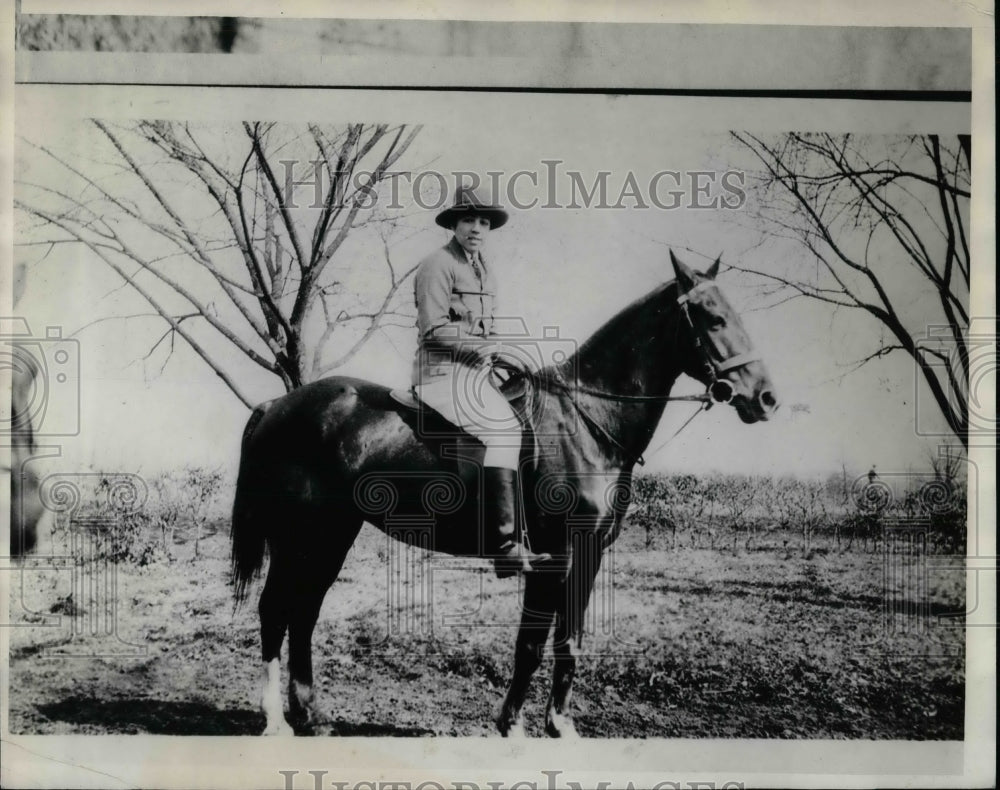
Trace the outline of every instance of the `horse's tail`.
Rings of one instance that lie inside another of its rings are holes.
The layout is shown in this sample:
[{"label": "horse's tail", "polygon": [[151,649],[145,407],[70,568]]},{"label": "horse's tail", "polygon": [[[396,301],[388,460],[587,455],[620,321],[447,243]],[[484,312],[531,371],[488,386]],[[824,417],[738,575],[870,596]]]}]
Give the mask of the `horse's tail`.
[{"label": "horse's tail", "polygon": [[270,400],[258,406],[251,415],[244,430],[241,448],[241,458],[232,517],[231,532],[232,547],[231,560],[231,577],[234,587],[234,594],[237,606],[246,599],[248,583],[258,575],[263,564],[265,549],[265,531],[266,518],[259,506],[260,502],[251,473],[248,452],[251,437],[270,405]]}]

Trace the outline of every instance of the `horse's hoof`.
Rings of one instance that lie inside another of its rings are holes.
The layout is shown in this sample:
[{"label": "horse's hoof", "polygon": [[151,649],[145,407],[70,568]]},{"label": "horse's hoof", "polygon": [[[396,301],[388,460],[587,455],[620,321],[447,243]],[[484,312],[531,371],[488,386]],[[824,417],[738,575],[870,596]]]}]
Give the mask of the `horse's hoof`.
[{"label": "horse's hoof", "polygon": [[289,691],[289,718],[295,728],[300,728],[304,730],[310,730],[319,719],[319,715],[315,705],[315,696],[313,687],[293,680],[290,684]]},{"label": "horse's hoof", "polygon": [[571,719],[561,716],[554,715],[547,720],[545,730],[547,735],[554,738],[573,739],[577,739],[580,737]]},{"label": "horse's hoof", "polygon": [[294,736],[294,729],[283,719],[278,721],[269,722],[262,734],[265,736]]},{"label": "horse's hoof", "polygon": [[316,726],[320,719],[318,715],[314,709],[310,708],[305,710],[301,710],[295,715],[289,714],[288,720],[295,735],[312,735],[316,734]]},{"label": "horse's hoof", "polygon": [[527,735],[522,721],[505,722],[499,718],[496,723],[501,736],[505,738],[526,738]]}]

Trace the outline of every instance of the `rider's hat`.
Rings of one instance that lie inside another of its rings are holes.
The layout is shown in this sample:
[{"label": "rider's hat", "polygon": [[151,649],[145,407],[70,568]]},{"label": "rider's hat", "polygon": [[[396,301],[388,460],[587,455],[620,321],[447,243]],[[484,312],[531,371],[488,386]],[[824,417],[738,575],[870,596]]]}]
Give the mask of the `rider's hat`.
[{"label": "rider's hat", "polygon": [[453,229],[456,223],[461,217],[471,214],[485,217],[490,220],[491,229],[497,229],[506,223],[509,216],[499,203],[495,202],[486,185],[473,186],[466,184],[460,184],[456,190],[455,201],[452,206],[440,212],[435,220],[439,226],[449,229]]}]

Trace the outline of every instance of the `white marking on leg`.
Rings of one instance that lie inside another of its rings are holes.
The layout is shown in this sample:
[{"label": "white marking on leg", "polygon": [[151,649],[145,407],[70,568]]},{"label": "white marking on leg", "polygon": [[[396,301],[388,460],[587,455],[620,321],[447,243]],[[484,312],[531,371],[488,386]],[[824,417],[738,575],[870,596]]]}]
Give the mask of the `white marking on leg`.
[{"label": "white marking on leg", "polygon": [[523,739],[527,737],[527,734],[524,725],[522,721],[516,721],[509,726],[506,731],[502,733],[503,737],[515,739]]},{"label": "white marking on leg", "polygon": [[292,678],[289,684],[289,698],[290,712],[295,716],[301,716],[307,724],[313,724],[317,719],[317,714],[315,708],[313,686],[299,681]]},{"label": "white marking on leg", "polygon": [[498,717],[496,718],[495,723],[502,737],[509,738],[525,738],[527,735],[523,721],[523,714],[519,709],[517,712],[505,702]]},{"label": "white marking on leg", "polygon": [[280,658],[275,658],[264,665],[264,675],[261,702],[261,709],[266,719],[266,726],[263,735],[293,735],[292,729],[285,720],[281,696],[280,675]]},{"label": "white marking on leg", "polygon": [[579,737],[571,717],[556,712],[555,708],[550,706],[547,712],[546,731],[550,737],[575,739]]}]

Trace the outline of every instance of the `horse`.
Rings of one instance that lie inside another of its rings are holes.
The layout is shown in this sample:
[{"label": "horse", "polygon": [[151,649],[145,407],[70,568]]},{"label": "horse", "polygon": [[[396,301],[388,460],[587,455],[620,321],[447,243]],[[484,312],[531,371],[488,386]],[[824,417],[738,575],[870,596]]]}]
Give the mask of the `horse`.
[{"label": "horse", "polygon": [[[570,704],[587,606],[603,554],[619,534],[630,502],[633,467],[640,463],[669,400],[672,387],[682,372],[706,385],[702,404],[729,403],[745,424],[769,419],[779,405],[771,381],[739,318],[715,282],[719,259],[703,274],[691,269],[670,252],[675,277],[616,314],[564,361],[528,374],[531,451],[524,453],[522,505],[524,525],[533,550],[552,554],[552,566],[525,575],[521,619],[514,649],[514,670],[495,724],[503,736],[524,736],[523,702],[549,636],[553,632],[554,671],[545,716],[545,732],[552,737],[576,736]],[[262,569],[266,545],[270,563],[259,603],[263,683],[260,706],[266,720],[264,734],[288,734],[317,720],[311,653],[312,634],[322,603],[365,521],[395,538],[457,556],[483,556],[476,458],[463,464],[460,453],[444,453],[408,409],[391,398],[389,389],[361,379],[335,376],[313,382],[254,409],[245,429],[232,520],[232,579],[237,605],[246,598],[249,583]],[[288,705],[294,730],[284,716],[280,687],[280,650],[288,631]],[[422,519],[430,515],[434,523],[424,531],[393,526]]]},{"label": "horse", "polygon": [[36,385],[37,370],[30,362],[30,358],[16,354],[11,357],[11,385],[10,508],[10,551],[12,557],[20,558],[35,550],[39,533],[51,523],[52,514],[45,507],[40,496],[40,480],[36,471],[28,464],[37,450],[37,444],[31,406],[33,390]]},{"label": "horse", "polygon": [[[53,515],[42,502],[40,490],[41,482],[37,472],[29,463],[38,450],[35,419],[38,412],[38,400],[44,401],[44,380],[38,361],[18,347],[16,335],[30,336],[30,332],[24,319],[5,319],[12,322],[12,326],[3,329],[13,337],[8,343],[9,352],[3,364],[11,374],[10,433],[10,514],[10,530],[9,547],[12,558],[21,558],[35,550],[39,534],[51,526]],[[23,263],[17,263],[12,273],[12,306],[16,309],[23,295],[27,280],[27,266]]]}]

